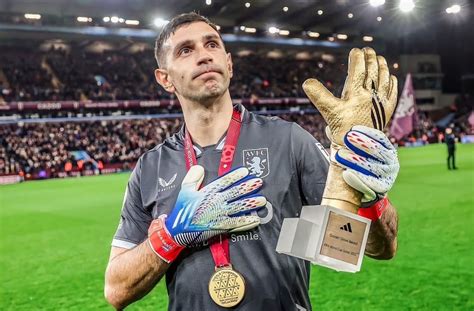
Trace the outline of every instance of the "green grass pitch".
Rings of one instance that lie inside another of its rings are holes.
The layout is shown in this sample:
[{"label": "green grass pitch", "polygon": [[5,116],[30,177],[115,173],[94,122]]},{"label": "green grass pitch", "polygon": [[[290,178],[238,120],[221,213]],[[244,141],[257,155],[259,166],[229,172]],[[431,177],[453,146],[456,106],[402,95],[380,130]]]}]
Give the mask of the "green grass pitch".
[{"label": "green grass pitch", "polygon": [[[312,269],[310,292],[313,308],[317,310],[474,310],[474,145],[459,145],[457,155],[458,171],[448,171],[446,167],[446,148],[443,144],[400,150],[401,169],[398,181],[390,195],[399,212],[399,248],[397,256],[392,261],[377,261],[366,258],[359,274],[345,274],[318,267]],[[0,310],[91,310],[110,309],[103,297],[103,276],[109,253],[109,245],[117,224],[128,173],[105,176],[33,182],[0,187]],[[167,305],[166,289],[162,281],[146,298],[131,306],[129,310],[164,310]]]}]

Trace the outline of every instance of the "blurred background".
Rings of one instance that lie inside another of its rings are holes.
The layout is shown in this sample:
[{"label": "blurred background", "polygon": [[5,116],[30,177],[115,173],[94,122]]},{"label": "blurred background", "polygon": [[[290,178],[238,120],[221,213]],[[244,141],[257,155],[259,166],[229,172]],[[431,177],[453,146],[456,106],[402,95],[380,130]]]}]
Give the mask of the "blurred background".
[{"label": "blurred background", "polygon": [[[196,10],[218,25],[227,49],[233,56],[234,74],[230,88],[232,100],[259,114],[274,115],[299,123],[328,148],[329,142],[324,134],[325,121],[305,96],[301,86],[307,78],[318,78],[336,95],[340,96],[346,75],[348,54],[351,48],[369,46],[387,59],[391,71],[399,80],[399,105],[387,133],[394,144],[398,145],[402,169],[390,197],[400,213],[399,253],[391,262],[378,262],[366,258],[362,271],[354,275],[341,274],[313,266],[310,290],[314,309],[333,310],[349,308],[357,310],[474,310],[474,275],[472,271],[474,236],[474,60],[474,2],[467,0],[250,0],[246,1],[204,0],[69,0],[0,0],[0,310],[91,310],[108,308],[102,294],[103,278],[112,236],[118,223],[123,195],[128,177],[140,155],[176,132],[182,123],[181,107],[175,97],[165,92],[154,80],[154,41],[161,28],[175,15]],[[167,309],[167,294],[161,282],[154,291],[130,309]],[[447,168],[447,128],[452,129],[456,146],[456,171]]]}]

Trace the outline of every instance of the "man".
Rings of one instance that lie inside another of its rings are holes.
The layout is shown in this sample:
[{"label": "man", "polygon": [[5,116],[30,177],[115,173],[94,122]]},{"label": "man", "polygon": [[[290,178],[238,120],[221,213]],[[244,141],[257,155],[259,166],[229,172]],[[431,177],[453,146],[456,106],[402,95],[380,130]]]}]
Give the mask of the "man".
[{"label": "man", "polygon": [[[185,123],[181,131],[146,153],[139,160],[130,178],[124,200],[120,223],[113,241],[105,282],[105,297],[115,308],[121,309],[145,296],[166,274],[170,310],[224,310],[212,296],[210,287],[222,285],[215,277],[223,270],[233,274],[232,284],[245,280],[245,293],[238,292],[237,310],[311,310],[308,293],[310,264],[303,260],[279,254],[275,250],[283,219],[298,216],[303,205],[317,204],[321,202],[329,167],[327,155],[316,140],[299,126],[274,117],[263,117],[249,112],[241,105],[233,106],[228,87],[232,76],[232,60],[225,48],[217,28],[205,18],[194,13],[177,16],[166,25],[156,42],[155,54],[159,69],[155,70],[156,79],[168,92],[176,94],[182,106]],[[393,258],[396,248],[397,215],[393,207],[388,203],[380,218],[374,219],[368,248],[373,257],[383,259]],[[360,50],[354,50],[358,56],[365,54]],[[376,197],[372,203],[381,201]]]},{"label": "man", "polygon": [[456,170],[457,168],[455,164],[455,148],[456,138],[454,134],[453,133],[452,128],[448,127],[445,131],[446,134],[445,139],[448,151],[448,159],[447,157],[448,170],[452,170],[450,169]]}]

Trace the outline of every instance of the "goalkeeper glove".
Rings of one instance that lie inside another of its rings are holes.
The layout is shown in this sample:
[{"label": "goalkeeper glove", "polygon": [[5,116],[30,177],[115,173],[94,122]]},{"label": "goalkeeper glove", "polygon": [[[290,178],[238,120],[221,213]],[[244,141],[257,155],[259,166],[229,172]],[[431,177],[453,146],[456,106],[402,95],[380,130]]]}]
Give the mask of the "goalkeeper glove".
[{"label": "goalkeeper glove", "polygon": [[242,167],[238,168],[218,178],[206,186],[199,190],[204,177],[204,167],[196,165],[191,167],[184,179],[174,208],[169,216],[162,215],[151,223],[148,234],[150,246],[157,255],[168,263],[173,261],[185,247],[202,242],[222,233],[244,231],[251,229],[259,225],[260,217],[248,214],[261,208],[267,203],[265,197],[255,194],[263,184],[262,179],[249,176],[248,168]]},{"label": "goalkeeper glove", "polygon": [[[381,200],[385,198],[386,193],[392,188],[399,170],[399,163],[396,149],[390,142],[384,133],[378,130],[364,126],[357,125],[344,135],[344,143],[347,148],[340,148],[335,155],[335,159],[339,165],[344,166],[343,178],[346,183],[363,194],[362,203],[362,207],[367,207],[372,206]],[[386,207],[386,199],[379,203]]]}]

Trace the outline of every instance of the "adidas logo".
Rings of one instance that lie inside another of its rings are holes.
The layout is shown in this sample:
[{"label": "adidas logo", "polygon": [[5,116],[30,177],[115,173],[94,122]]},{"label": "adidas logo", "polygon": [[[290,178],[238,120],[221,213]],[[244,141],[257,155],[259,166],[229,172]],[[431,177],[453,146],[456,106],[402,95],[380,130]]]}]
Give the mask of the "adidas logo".
[{"label": "adidas logo", "polygon": [[346,225],[340,227],[341,230],[351,232],[352,234],[352,230],[351,225],[352,224],[349,223],[345,224]]}]

